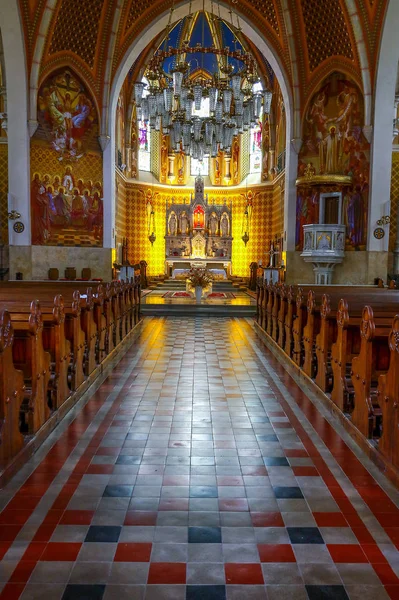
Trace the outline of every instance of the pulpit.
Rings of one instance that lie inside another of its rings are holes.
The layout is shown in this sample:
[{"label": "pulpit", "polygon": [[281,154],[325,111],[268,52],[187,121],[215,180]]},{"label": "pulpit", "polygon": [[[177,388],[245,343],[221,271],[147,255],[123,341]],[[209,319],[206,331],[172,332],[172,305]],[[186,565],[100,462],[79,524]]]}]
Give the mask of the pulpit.
[{"label": "pulpit", "polygon": [[303,226],[304,240],[304,247],[301,255],[305,261],[313,263],[315,275],[315,284],[331,284],[333,271],[336,264],[342,263],[345,255],[345,225],[341,224],[342,212],[342,192],[320,193],[320,216],[318,224],[308,224]]}]

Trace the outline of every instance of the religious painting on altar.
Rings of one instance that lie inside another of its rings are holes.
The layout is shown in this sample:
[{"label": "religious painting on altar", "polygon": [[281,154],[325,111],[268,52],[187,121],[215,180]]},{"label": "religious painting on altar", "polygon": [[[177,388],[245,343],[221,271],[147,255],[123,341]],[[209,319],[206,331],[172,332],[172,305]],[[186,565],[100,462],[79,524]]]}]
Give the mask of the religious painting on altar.
[{"label": "religious painting on altar", "polygon": [[[318,205],[320,192],[343,191],[343,222],[346,226],[346,250],[364,250],[366,246],[368,208],[370,153],[370,146],[362,131],[364,123],[364,106],[363,97],[357,85],[340,73],[333,73],[322,85],[312,98],[305,113],[303,143],[299,156],[298,175],[304,181],[308,180],[309,184],[304,183],[298,186],[297,195],[297,212],[296,249],[300,251],[303,247],[302,224],[318,222]],[[323,175],[323,185],[316,186],[311,184],[312,177]],[[343,176],[349,178],[346,182]]]},{"label": "religious painting on altar", "polygon": [[59,160],[74,161],[80,159],[89,147],[92,140],[98,137],[98,122],[96,109],[87,89],[71,71],[67,69],[49,76],[40,87],[38,95],[38,119],[51,146],[57,152]]}]

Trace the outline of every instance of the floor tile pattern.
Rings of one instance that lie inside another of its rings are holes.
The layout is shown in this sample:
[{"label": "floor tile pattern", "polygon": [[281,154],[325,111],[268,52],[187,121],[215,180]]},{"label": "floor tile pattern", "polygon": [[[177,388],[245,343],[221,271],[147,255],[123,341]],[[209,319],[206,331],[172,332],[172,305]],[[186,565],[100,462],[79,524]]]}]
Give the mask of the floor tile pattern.
[{"label": "floor tile pattern", "polygon": [[139,339],[85,405],[79,408],[70,424],[60,426],[52,435],[48,453],[42,449],[0,494],[0,599],[90,600],[250,600],[399,599],[399,513],[396,494],[388,494],[320,412],[257,338],[249,321],[236,319],[146,319]]}]

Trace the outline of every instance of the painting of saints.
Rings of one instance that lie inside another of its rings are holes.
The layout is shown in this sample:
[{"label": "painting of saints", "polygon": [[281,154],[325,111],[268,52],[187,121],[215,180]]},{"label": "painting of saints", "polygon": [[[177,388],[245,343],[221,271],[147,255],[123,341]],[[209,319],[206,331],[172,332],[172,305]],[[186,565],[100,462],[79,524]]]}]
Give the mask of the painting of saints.
[{"label": "painting of saints", "polygon": [[339,157],[341,144],[340,141],[340,134],[337,134],[335,126],[331,126],[328,134],[322,141],[319,146],[320,156],[320,172],[331,174],[339,173]]},{"label": "painting of saints", "polygon": [[65,189],[61,186],[59,189],[57,194],[54,199],[54,204],[56,212],[56,216],[58,217],[57,222],[63,224],[69,221],[69,212],[67,203],[66,198],[64,193]]}]

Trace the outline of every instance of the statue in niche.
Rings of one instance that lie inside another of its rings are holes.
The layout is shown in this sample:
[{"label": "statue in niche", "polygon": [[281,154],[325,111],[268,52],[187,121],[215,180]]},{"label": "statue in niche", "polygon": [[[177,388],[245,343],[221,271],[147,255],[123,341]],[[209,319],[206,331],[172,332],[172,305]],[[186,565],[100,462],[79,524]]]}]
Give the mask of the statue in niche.
[{"label": "statue in niche", "polygon": [[169,235],[174,236],[176,235],[177,231],[177,222],[176,215],[173,213],[172,213],[169,220]]},{"label": "statue in niche", "polygon": [[211,235],[217,235],[218,227],[218,219],[216,215],[214,214],[212,214],[209,220],[209,230]]},{"label": "statue in niche", "polygon": [[221,233],[222,237],[227,237],[229,234],[229,224],[228,219],[226,214],[223,214],[220,225],[221,229]]},{"label": "statue in niche", "polygon": [[339,133],[337,135],[336,127],[331,126],[329,130],[329,134],[324,138],[319,147],[320,153],[320,166],[322,171],[328,174],[334,174],[339,172],[339,162],[341,144],[340,141],[341,137]]},{"label": "statue in niche", "polygon": [[188,233],[188,229],[189,223],[187,215],[184,211],[180,216],[180,230],[181,234],[185,235]]}]

